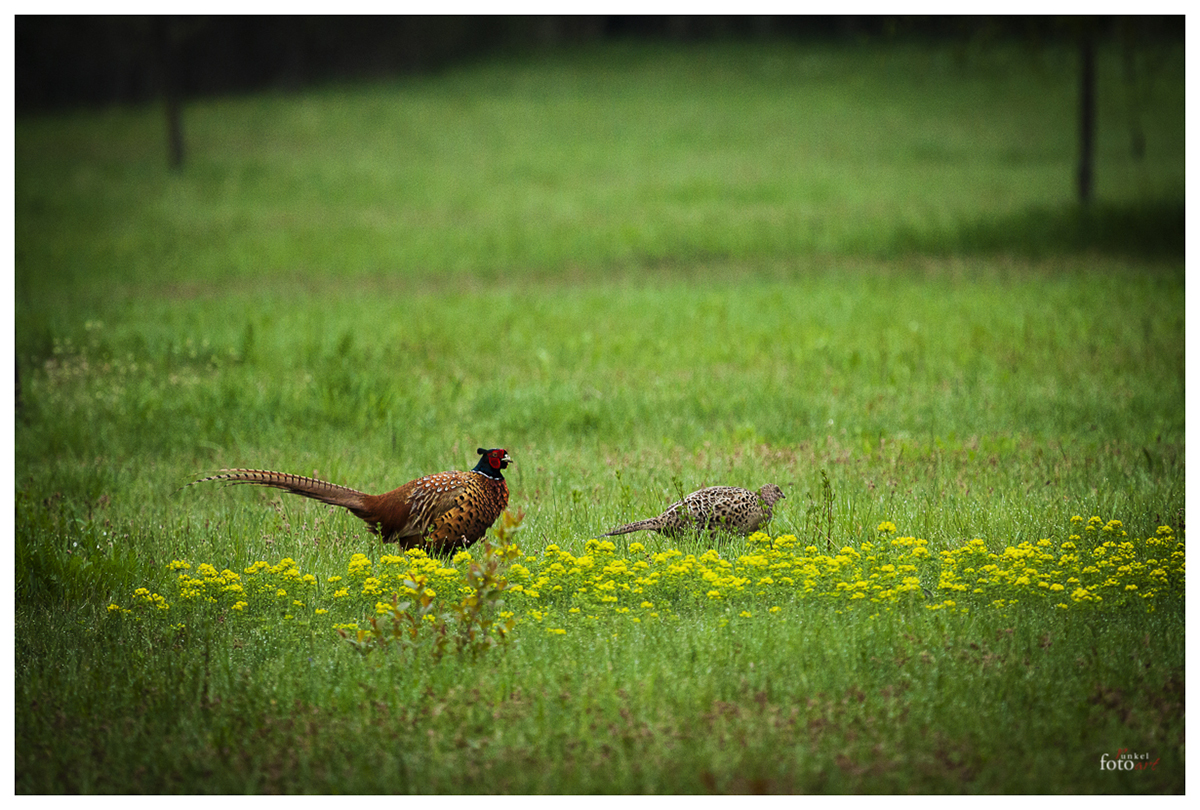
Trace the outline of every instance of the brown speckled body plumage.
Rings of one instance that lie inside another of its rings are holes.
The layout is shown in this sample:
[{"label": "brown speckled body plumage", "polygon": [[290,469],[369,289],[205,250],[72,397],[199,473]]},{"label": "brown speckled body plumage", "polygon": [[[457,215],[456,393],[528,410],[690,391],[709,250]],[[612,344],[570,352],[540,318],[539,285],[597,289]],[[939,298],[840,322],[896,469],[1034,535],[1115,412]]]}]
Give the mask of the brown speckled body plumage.
[{"label": "brown speckled body plumage", "polygon": [[480,463],[471,471],[449,471],[423,476],[382,495],[372,495],[317,479],[272,471],[249,469],[227,469],[195,482],[218,481],[230,484],[251,484],[272,487],[346,509],[367,523],[371,531],[379,534],[385,542],[395,542],[402,548],[420,547],[432,554],[448,555],[479,540],[507,506],[510,492],[501,471],[512,461],[504,449],[480,450]]},{"label": "brown speckled body plumage", "polygon": [[776,484],[766,484],[756,492],[737,487],[723,486],[708,487],[692,493],[670,506],[660,516],[620,526],[602,536],[611,536],[645,530],[658,532],[673,537],[685,532],[722,529],[747,535],[765,526],[772,518],[774,503],[786,497]]}]

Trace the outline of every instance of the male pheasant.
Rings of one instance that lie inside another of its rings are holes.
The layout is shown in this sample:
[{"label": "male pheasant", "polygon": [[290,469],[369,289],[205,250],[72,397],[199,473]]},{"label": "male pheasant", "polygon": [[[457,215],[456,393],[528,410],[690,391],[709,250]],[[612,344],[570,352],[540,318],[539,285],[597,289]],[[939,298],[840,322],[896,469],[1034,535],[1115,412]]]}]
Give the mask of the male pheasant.
[{"label": "male pheasant", "polygon": [[756,492],[737,487],[717,486],[704,488],[690,494],[670,506],[660,516],[620,526],[602,536],[611,536],[645,530],[654,531],[673,537],[685,532],[707,530],[714,532],[720,528],[747,535],[765,526],[771,520],[774,503],[786,497],[776,484],[766,484]]},{"label": "male pheasant", "polygon": [[431,553],[444,557],[479,540],[508,505],[509,491],[502,472],[512,461],[506,449],[478,449],[481,460],[470,472],[450,471],[433,474],[411,481],[385,494],[373,495],[313,478],[271,471],[248,469],[228,469],[194,482],[221,481],[231,484],[253,484],[277,488],[346,509],[367,523],[371,531],[380,535],[385,542],[395,542],[402,548],[421,546]]}]

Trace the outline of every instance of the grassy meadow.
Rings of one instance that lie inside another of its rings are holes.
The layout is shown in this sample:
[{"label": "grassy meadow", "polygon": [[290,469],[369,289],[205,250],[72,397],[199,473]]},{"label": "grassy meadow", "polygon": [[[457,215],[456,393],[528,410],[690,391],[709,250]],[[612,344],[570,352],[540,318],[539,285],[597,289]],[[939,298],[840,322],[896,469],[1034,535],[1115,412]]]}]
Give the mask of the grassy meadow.
[{"label": "grassy meadow", "polygon": [[[195,101],[185,106],[186,167],[168,171],[161,109],[123,108],[20,117],[15,122],[15,776],[17,793],[845,793],[1182,793],[1184,788],[1184,181],[1183,50],[1156,53],[1131,86],[1115,51],[1101,50],[1096,203],[1075,205],[1075,60],[1066,50],[735,44],[682,47],[620,44],[469,66],[415,79]],[[477,446],[509,449],[512,525],[449,561],[384,548],[352,515],[272,491],[185,484],[220,467],[277,468],[379,493],[427,473],[474,466]],[[748,537],[597,536],[707,485],[770,483],[787,493],[766,533]],[[1130,154],[1130,121],[1145,131],[1145,156]],[[1132,768],[1103,769],[1122,752],[1149,756]]]}]

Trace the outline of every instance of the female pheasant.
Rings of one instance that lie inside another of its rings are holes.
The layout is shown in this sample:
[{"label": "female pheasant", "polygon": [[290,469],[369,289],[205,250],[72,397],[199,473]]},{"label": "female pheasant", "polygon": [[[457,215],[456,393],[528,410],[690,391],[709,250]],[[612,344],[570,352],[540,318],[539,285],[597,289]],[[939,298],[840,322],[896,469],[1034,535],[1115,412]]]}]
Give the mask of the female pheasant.
[{"label": "female pheasant", "polygon": [[747,535],[762,528],[771,520],[774,503],[786,497],[776,484],[766,484],[756,492],[737,487],[717,486],[704,488],[690,494],[670,506],[660,516],[620,526],[602,536],[611,536],[645,530],[654,531],[673,537],[686,532],[708,530],[712,533],[721,528]]},{"label": "female pheasant", "polygon": [[411,481],[385,494],[373,495],[313,478],[271,471],[248,469],[228,469],[194,482],[221,481],[231,484],[253,484],[277,488],[347,509],[367,523],[371,531],[380,535],[385,542],[395,542],[402,548],[421,546],[431,553],[444,556],[479,540],[507,506],[510,491],[501,471],[513,462],[506,449],[478,449],[481,460],[470,472],[450,471],[433,474]]}]

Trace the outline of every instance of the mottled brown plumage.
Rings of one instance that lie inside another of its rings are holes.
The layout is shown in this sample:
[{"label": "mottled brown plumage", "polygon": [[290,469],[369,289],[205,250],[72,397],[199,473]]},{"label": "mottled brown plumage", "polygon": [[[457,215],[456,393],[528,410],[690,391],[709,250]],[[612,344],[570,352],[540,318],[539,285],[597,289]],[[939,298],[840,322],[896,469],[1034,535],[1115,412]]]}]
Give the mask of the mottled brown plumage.
[{"label": "mottled brown plumage", "polygon": [[468,472],[450,471],[424,476],[381,495],[372,495],[317,479],[272,471],[248,469],[227,469],[195,482],[218,481],[234,484],[251,484],[272,487],[346,509],[367,523],[371,531],[380,534],[384,542],[395,542],[403,548],[418,546],[433,554],[447,555],[480,539],[508,505],[509,491],[501,471],[512,461],[505,449],[480,450],[481,458],[477,467]]},{"label": "mottled brown plumage", "polygon": [[670,506],[660,516],[620,526],[602,536],[611,536],[645,530],[658,532],[673,537],[685,532],[722,529],[747,535],[761,528],[771,521],[774,503],[786,497],[776,484],[766,484],[756,492],[737,487],[723,486],[708,487],[692,493]]}]

